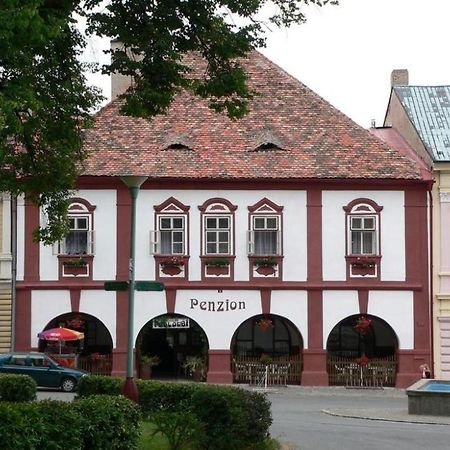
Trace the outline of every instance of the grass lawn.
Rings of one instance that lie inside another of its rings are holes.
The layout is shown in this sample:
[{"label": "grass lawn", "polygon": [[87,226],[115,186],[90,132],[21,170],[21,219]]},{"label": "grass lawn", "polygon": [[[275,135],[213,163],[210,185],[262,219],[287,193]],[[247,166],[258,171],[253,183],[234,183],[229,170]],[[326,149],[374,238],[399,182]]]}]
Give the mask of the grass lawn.
[{"label": "grass lawn", "polygon": [[[138,448],[140,450],[171,450],[168,441],[165,436],[160,433],[158,433],[152,436],[155,429],[155,425],[148,421],[142,421],[141,423],[142,431]],[[248,450],[288,450],[288,448],[282,445],[274,439],[268,439],[263,443]],[[185,450],[195,450],[194,448],[186,447]]]}]

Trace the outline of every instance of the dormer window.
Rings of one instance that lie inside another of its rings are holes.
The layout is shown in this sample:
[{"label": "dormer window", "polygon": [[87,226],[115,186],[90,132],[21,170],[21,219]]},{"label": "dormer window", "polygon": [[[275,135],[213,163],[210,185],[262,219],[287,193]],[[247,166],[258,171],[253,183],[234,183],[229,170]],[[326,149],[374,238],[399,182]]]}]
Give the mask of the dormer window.
[{"label": "dormer window", "polygon": [[261,144],[254,149],[254,151],[270,151],[281,150],[283,149],[276,144],[272,142],[266,142]]},{"label": "dormer window", "polygon": [[178,143],[173,143],[168,145],[165,149],[166,150],[191,150],[188,146],[182,143],[176,142]]},{"label": "dormer window", "polygon": [[173,134],[168,136],[164,143],[162,147],[163,150],[176,150],[181,151],[192,150],[192,146],[190,140],[186,136],[178,134]]}]

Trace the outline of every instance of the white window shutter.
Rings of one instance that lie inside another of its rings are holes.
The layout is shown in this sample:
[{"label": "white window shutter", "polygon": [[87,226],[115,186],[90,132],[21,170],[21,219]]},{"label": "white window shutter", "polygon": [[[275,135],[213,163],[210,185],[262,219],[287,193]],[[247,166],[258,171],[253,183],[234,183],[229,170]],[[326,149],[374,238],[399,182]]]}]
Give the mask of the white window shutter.
[{"label": "white window shutter", "polygon": [[254,253],[254,231],[252,230],[248,230],[247,233],[247,247],[248,255],[253,255]]},{"label": "white window shutter", "polygon": [[160,254],[160,232],[158,231],[151,230],[150,233],[150,254]]},{"label": "white window shutter", "polygon": [[61,248],[62,250],[62,245],[63,241],[57,241],[59,242],[54,242],[52,245],[52,254],[54,255],[58,255],[62,253]]},{"label": "white window shutter", "polygon": [[95,231],[92,231],[92,230],[88,232],[88,244],[87,253],[91,255],[94,255],[95,253]]}]

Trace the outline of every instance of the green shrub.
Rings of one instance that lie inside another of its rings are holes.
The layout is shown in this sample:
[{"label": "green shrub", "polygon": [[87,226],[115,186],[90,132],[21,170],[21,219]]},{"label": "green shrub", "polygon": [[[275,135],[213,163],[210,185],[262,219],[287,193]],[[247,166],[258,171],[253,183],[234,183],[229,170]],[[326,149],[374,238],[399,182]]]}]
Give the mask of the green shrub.
[{"label": "green shrub", "polygon": [[136,404],[122,396],[97,395],[93,395],[88,397],[78,399],[73,404],[76,411],[80,414],[83,432],[83,449],[88,450],[102,450],[106,449],[115,450],[129,450],[136,449],[140,432],[140,415],[139,410]]},{"label": "green shrub", "polygon": [[0,401],[23,402],[28,402],[36,399],[37,388],[37,384],[29,375],[2,374],[0,377]]},{"label": "green shrub", "polygon": [[41,421],[43,425],[43,431],[40,442],[36,449],[43,450],[77,450],[82,449],[83,440],[82,437],[85,430],[83,430],[79,414],[75,410],[73,404],[68,402],[51,400],[46,400],[35,403]]},{"label": "green shrub", "polygon": [[87,397],[93,395],[105,394],[108,395],[120,395],[121,393],[122,386],[124,383],[124,379],[119,377],[104,376],[98,375],[92,375],[90,376],[82,377],[79,381],[77,388],[77,397]]},{"label": "green shrub", "polygon": [[171,450],[180,450],[188,445],[192,448],[199,448],[200,443],[204,440],[205,431],[204,426],[194,414],[184,411],[160,411],[151,415],[150,419],[156,427],[153,433],[153,435],[160,433],[166,437]]},{"label": "green shrub", "polygon": [[148,416],[160,410],[178,410],[183,407],[186,403],[189,403],[193,392],[198,386],[186,383],[167,383],[149,380],[138,380],[139,402],[142,411],[145,416]]},{"label": "green shrub", "polygon": [[269,429],[272,423],[271,404],[266,395],[259,392],[245,390],[241,390],[240,393],[244,408],[245,413],[243,419],[245,422],[245,433],[249,442],[259,442],[264,440],[269,437]]},{"label": "green shrub", "polygon": [[32,450],[38,449],[43,435],[45,435],[45,426],[42,421],[38,412],[37,403],[20,403],[0,402],[0,449],[9,449]]}]

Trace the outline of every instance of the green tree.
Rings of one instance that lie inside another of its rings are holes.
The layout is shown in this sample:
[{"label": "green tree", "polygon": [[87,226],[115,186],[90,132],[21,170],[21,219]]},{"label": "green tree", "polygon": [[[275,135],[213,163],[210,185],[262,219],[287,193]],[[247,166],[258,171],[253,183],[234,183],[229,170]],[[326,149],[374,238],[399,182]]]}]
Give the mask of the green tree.
[{"label": "green tree", "polygon": [[[209,100],[211,107],[218,111],[224,111],[233,119],[247,114],[249,101],[255,93],[248,88],[246,74],[237,60],[255,48],[265,45],[265,31],[271,26],[287,26],[305,22],[303,8],[310,3],[319,6],[338,3],[333,0],[108,0],[3,0],[0,4],[0,191],[23,194],[47,211],[48,225],[36,231],[36,238],[48,244],[60,238],[67,232],[66,212],[68,199],[74,187],[81,164],[87,156],[82,145],[82,130],[90,125],[92,118],[90,114],[101,99],[99,91],[87,85],[84,73],[95,68],[79,61],[80,55],[86,46],[86,39],[77,28],[76,15],[85,16],[89,33],[118,40],[123,44],[111,54],[111,63],[100,68],[105,73],[117,72],[134,77],[135,82],[124,96],[122,113],[147,118],[166,112],[177,92],[183,88]],[[183,60],[183,55],[192,51],[198,52],[206,62],[204,74],[193,74]],[[274,13],[261,20],[261,12],[270,8]]]}]

